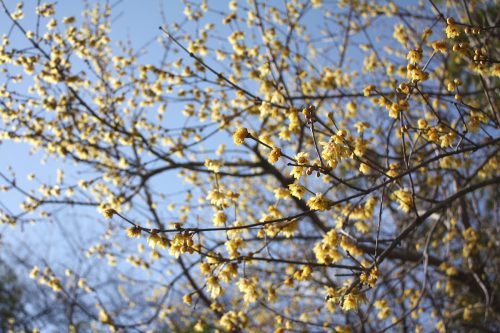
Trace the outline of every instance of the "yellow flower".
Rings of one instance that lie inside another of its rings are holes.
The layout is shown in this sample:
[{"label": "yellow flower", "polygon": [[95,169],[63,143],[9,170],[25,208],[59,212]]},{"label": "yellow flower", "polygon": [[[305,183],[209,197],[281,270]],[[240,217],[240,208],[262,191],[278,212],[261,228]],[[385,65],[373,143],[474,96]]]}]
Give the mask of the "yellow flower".
[{"label": "yellow flower", "polygon": [[317,210],[324,211],[329,209],[331,204],[331,201],[325,198],[322,193],[317,193],[315,196],[310,198],[307,202],[307,206],[312,210]]},{"label": "yellow flower", "polygon": [[141,228],[137,226],[135,226],[127,229],[127,236],[131,238],[135,238],[140,237],[141,233]]},{"label": "yellow flower", "polygon": [[366,86],[363,90],[364,96],[369,96],[374,92],[375,92],[376,87],[373,85],[370,85]]},{"label": "yellow flower", "polygon": [[424,71],[418,66],[412,65],[414,64],[409,64],[407,67],[407,76],[413,80],[414,82],[417,81],[424,81],[428,79],[429,77],[429,73]]},{"label": "yellow flower", "polygon": [[459,272],[457,268],[455,267],[450,267],[446,269],[446,275],[449,276],[453,276],[458,274]]},{"label": "yellow flower", "polygon": [[421,119],[418,120],[418,128],[421,129],[426,129],[428,127],[428,123],[426,119],[421,118]]},{"label": "yellow flower", "polygon": [[295,156],[295,160],[297,161],[297,164],[302,165],[308,164],[309,160],[309,155],[308,153],[300,152]]},{"label": "yellow flower", "polygon": [[366,223],[363,221],[359,221],[354,224],[354,225],[356,229],[357,230],[362,233],[366,233],[370,230],[370,226]]},{"label": "yellow flower", "polygon": [[428,129],[426,134],[429,141],[436,142],[440,139],[439,138],[438,132],[436,128],[430,128]]},{"label": "yellow flower", "polygon": [[191,305],[192,303],[192,296],[191,294],[187,294],[183,296],[183,302],[186,304]]},{"label": "yellow flower", "polygon": [[248,130],[245,128],[238,128],[234,134],[233,135],[233,140],[236,145],[240,145],[244,143],[245,138],[249,135]]},{"label": "yellow flower", "polygon": [[231,263],[231,264],[226,265],[224,269],[219,273],[219,279],[224,282],[229,282],[238,275],[237,269],[238,269],[237,265],[235,263]]},{"label": "yellow flower", "polygon": [[200,265],[200,272],[205,275],[209,275],[211,272],[210,264],[207,262],[202,262]]},{"label": "yellow flower", "polygon": [[282,225],[280,225],[281,231],[285,236],[287,238],[289,238],[294,235],[298,228],[298,221],[296,220],[294,220],[290,222],[284,222],[284,224]]},{"label": "yellow flower", "polygon": [[434,51],[434,52],[438,52],[443,53],[443,54],[447,52],[447,46],[446,42],[442,41],[435,41],[430,44]]},{"label": "yellow flower", "polygon": [[102,309],[99,313],[99,321],[101,321],[103,323],[107,324],[111,323],[111,318],[107,312],[103,310]]},{"label": "yellow flower", "polygon": [[345,296],[345,297],[342,304],[342,309],[345,311],[353,310],[357,310],[358,306],[357,300],[353,294],[349,294]]},{"label": "yellow flower", "polygon": [[302,199],[303,196],[306,191],[306,188],[302,186],[297,182],[294,183],[287,186],[290,191],[290,194],[299,199]]},{"label": "yellow flower", "polygon": [[195,332],[204,332],[206,331],[204,323],[200,320],[201,321],[198,321],[194,327],[193,326]]},{"label": "yellow flower", "polygon": [[113,208],[109,208],[105,210],[103,214],[104,214],[105,218],[111,218],[117,213],[116,210],[112,209]]},{"label": "yellow flower", "polygon": [[312,269],[310,266],[306,266],[301,269],[297,271],[293,274],[294,279],[300,281],[308,280],[310,277],[312,273]]},{"label": "yellow flower", "polygon": [[75,22],[76,20],[74,16],[70,16],[68,17],[64,17],[62,21],[63,21],[64,24],[70,24]]},{"label": "yellow flower", "polygon": [[466,307],[463,312],[463,318],[465,321],[469,321],[472,320],[473,316],[472,310],[474,309],[470,305]]},{"label": "yellow flower", "polygon": [[340,243],[340,247],[354,256],[359,256],[363,255],[363,251],[352,241],[346,236],[344,234],[341,239]]},{"label": "yellow flower", "polygon": [[360,121],[356,123],[355,122],[354,126],[356,129],[358,133],[362,133],[365,129],[370,128],[370,124],[368,122],[364,122]]},{"label": "yellow flower", "polygon": [[269,163],[273,164],[277,162],[282,155],[281,150],[280,148],[274,147],[271,151],[268,157],[268,159]]},{"label": "yellow flower", "polygon": [[58,292],[62,291],[62,285],[60,279],[53,277],[52,277],[48,283],[50,287],[51,287],[54,292]]},{"label": "yellow flower", "polygon": [[147,240],[148,245],[152,248],[155,248],[156,245],[161,242],[161,238],[156,231],[152,231],[150,235]]},{"label": "yellow flower", "polygon": [[267,292],[268,292],[267,297],[267,301],[270,303],[274,303],[276,301],[277,297],[276,289],[271,285],[268,289]]},{"label": "yellow flower", "polygon": [[335,332],[338,333],[352,333],[352,331],[350,327],[346,325],[336,325],[335,328]]},{"label": "yellow flower", "polygon": [[409,38],[407,32],[406,33],[407,29],[401,24],[396,24],[394,27],[393,37],[401,44],[404,46],[406,46],[409,41]]},{"label": "yellow flower", "polygon": [[47,24],[46,26],[48,30],[52,30],[57,27],[57,21],[55,19],[51,19]]},{"label": "yellow flower", "polygon": [[321,263],[329,264],[337,261],[341,259],[342,257],[340,253],[337,249],[339,239],[336,230],[332,229],[324,235],[323,240],[317,243],[313,249],[318,263],[323,264]]},{"label": "yellow flower", "polygon": [[213,276],[209,276],[207,280],[207,288],[210,293],[211,297],[215,299],[216,298],[224,294],[224,290],[220,285],[217,277]]},{"label": "yellow flower", "polygon": [[360,304],[367,301],[366,297],[365,295],[361,293],[355,288],[353,291],[345,296],[342,301],[342,308],[344,311],[357,310]]},{"label": "yellow flower", "polygon": [[322,0],[311,0],[311,1],[313,8],[317,8],[321,7],[323,3],[322,4]]},{"label": "yellow flower", "polygon": [[222,167],[222,162],[219,160],[206,159],[204,164],[207,169],[213,172],[218,173],[220,170],[221,165]]},{"label": "yellow flower", "polygon": [[369,272],[370,273],[364,272],[360,275],[360,281],[363,283],[368,285],[372,288],[374,287],[377,280],[378,280],[379,272],[376,266]]},{"label": "yellow flower", "polygon": [[422,58],[423,52],[421,48],[415,48],[417,49],[410,50],[407,55],[407,58],[410,62],[414,63],[418,63],[420,62]]},{"label": "yellow flower", "polygon": [[454,19],[450,17],[450,18],[447,19],[447,27],[445,28],[445,32],[448,38],[452,39],[457,37],[460,35],[460,31],[459,26],[455,24]]},{"label": "yellow flower", "polygon": [[299,179],[305,172],[305,167],[301,166],[309,163],[309,153],[299,152],[295,157],[295,159],[298,165],[294,166],[291,171],[290,174],[292,176],[296,179]]},{"label": "yellow flower", "polygon": [[242,311],[237,312],[233,311],[229,311],[222,316],[219,321],[220,326],[227,332],[240,331],[246,324],[248,320],[248,319],[244,312]]},{"label": "yellow flower", "polygon": [[467,243],[476,243],[479,239],[479,235],[472,227],[468,227],[463,233],[464,238]]},{"label": "yellow flower", "polygon": [[370,171],[370,169],[368,165],[364,163],[361,163],[359,169],[360,172],[364,174],[368,174]]},{"label": "yellow flower", "polygon": [[382,320],[387,318],[391,313],[387,300],[381,299],[376,301],[375,300],[374,307],[379,310],[378,314],[378,318]]},{"label": "yellow flower", "polygon": [[399,203],[399,208],[403,211],[407,213],[409,212],[413,203],[413,199],[410,191],[404,189],[402,190],[397,190],[392,194],[391,198]]},{"label": "yellow flower", "polygon": [[440,137],[440,144],[441,148],[449,147],[453,145],[453,142],[456,136],[457,135],[453,132],[451,132],[447,134]]},{"label": "yellow flower", "polygon": [[273,191],[276,199],[285,199],[290,197],[291,193],[289,189],[282,188],[278,188]]},{"label": "yellow flower", "polygon": [[228,240],[225,244],[228,252],[231,259],[236,258],[240,256],[239,249],[244,247],[246,245],[241,237],[235,237],[235,238]]},{"label": "yellow flower", "polygon": [[249,279],[251,278],[242,278],[236,283],[239,289],[244,295],[243,299],[246,304],[254,303],[257,299],[259,295],[257,287],[258,280],[255,278]]},{"label": "yellow flower", "polygon": [[160,248],[166,249],[168,247],[169,243],[168,239],[164,236],[160,236],[160,239],[158,243],[157,243]]},{"label": "yellow flower", "polygon": [[220,207],[225,205],[227,200],[227,196],[224,192],[223,190],[217,189],[213,189],[208,193],[207,198],[210,202],[212,205]]},{"label": "yellow flower", "polygon": [[350,151],[349,150],[344,143],[344,139],[345,135],[344,131],[339,131],[339,133],[332,136],[328,142],[319,142],[323,146],[322,150],[321,155],[330,168],[335,169],[339,162],[350,155]]},{"label": "yellow flower", "polygon": [[443,333],[447,331],[446,327],[443,320],[440,320],[435,326],[436,330],[440,333]]},{"label": "yellow flower", "polygon": [[39,268],[36,266],[34,266],[32,270],[30,272],[29,276],[31,279],[35,279],[39,274],[40,272]]},{"label": "yellow flower", "polygon": [[227,220],[227,215],[221,210],[220,210],[215,213],[215,214],[212,221],[215,226],[223,226]]},{"label": "yellow flower", "polygon": [[397,163],[391,163],[389,166],[389,170],[387,171],[387,175],[390,177],[396,177],[398,174],[399,164]]}]

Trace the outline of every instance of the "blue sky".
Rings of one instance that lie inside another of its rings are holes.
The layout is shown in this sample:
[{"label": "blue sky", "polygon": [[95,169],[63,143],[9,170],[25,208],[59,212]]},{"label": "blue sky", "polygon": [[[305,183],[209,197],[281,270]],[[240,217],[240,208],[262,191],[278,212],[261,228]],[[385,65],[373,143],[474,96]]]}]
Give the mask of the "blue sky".
[{"label": "blue sky", "polygon": [[[22,256],[31,256],[33,263],[43,267],[40,256],[48,262],[58,262],[58,268],[78,265],[82,254],[90,244],[99,242],[98,236],[106,230],[108,223],[94,208],[67,208],[49,225],[45,222],[13,229],[6,226],[0,226],[0,233],[11,246],[11,250]],[[141,62],[159,63],[161,49],[154,41],[161,34],[157,27],[162,23],[161,10],[162,6],[168,23],[183,21],[183,5],[180,0],[152,1],[123,0],[113,8],[111,37],[114,43],[120,40],[129,40],[137,48],[148,45],[148,54],[143,57]],[[18,182],[22,187],[36,188],[40,183],[27,181],[25,176],[34,171],[41,181],[55,182],[57,168],[75,171],[73,166],[60,160],[49,159],[41,164],[42,154],[29,155],[29,146],[24,144],[5,142],[0,146],[0,171],[6,174],[10,165],[16,172]],[[59,1],[57,17],[72,16],[79,17],[83,7],[83,1]],[[157,178],[157,182],[163,184],[168,194],[183,189],[183,184],[173,172]],[[14,212],[20,212],[18,207],[22,197],[11,193],[0,193],[0,203]],[[35,22],[34,10],[37,0],[24,1],[26,16],[23,21],[28,29],[33,29]],[[184,118],[179,116],[181,106],[178,104],[169,111],[170,128],[183,126]],[[126,244],[121,245],[134,247],[141,243],[145,244],[145,240],[128,239]],[[6,33],[11,26],[3,19],[0,23],[0,33]],[[220,136],[211,142],[212,146],[230,138]],[[79,176],[67,171],[69,178]],[[221,7],[226,5],[228,1],[220,1]],[[182,202],[183,196],[172,199]],[[352,49],[350,55],[355,54],[359,50]],[[126,226],[117,221],[112,221],[122,227]],[[314,16],[307,18],[314,23]],[[224,34],[220,29],[220,24],[217,28],[219,33]],[[117,268],[126,270],[129,266]],[[89,1],[92,6],[97,1]],[[312,15],[322,15],[320,11]],[[313,23],[309,28],[315,28]],[[134,275],[140,274],[135,270]]]},{"label": "blue sky", "polygon": [[[139,48],[147,45],[148,53],[143,57],[142,62],[158,62],[158,56],[154,49],[160,50],[155,40],[161,34],[157,27],[163,23],[161,12],[162,7],[167,21],[182,18],[183,5],[179,0],[159,1],[145,1],[125,0],[113,2],[111,39],[115,42],[119,40],[129,40],[135,48]],[[52,183],[56,180],[56,169],[63,169],[71,176],[72,165],[61,160],[47,159],[42,161],[43,153],[31,154],[29,145],[23,143],[4,141],[0,146],[0,171],[5,174],[9,174],[10,167],[15,171],[18,184],[28,189],[35,189],[44,181]],[[34,225],[20,226],[13,228],[4,225],[0,226],[0,236],[12,246],[20,246],[20,253],[46,253],[45,259],[49,260],[54,255],[60,259],[65,257],[61,247],[54,244],[61,244],[64,239],[60,233],[54,231],[55,225],[51,226],[42,223]],[[86,226],[78,223],[78,214],[94,216],[102,220],[101,216],[93,209],[74,211],[70,209],[63,214],[65,228],[70,229],[69,225],[74,223],[81,233],[78,237],[84,237]],[[74,16],[79,18],[84,6],[84,1],[58,1],[57,6],[57,12],[56,17]],[[14,213],[18,213],[23,196],[13,190],[6,193],[0,191],[0,205]],[[37,1],[33,0],[24,1],[25,17],[21,22],[28,29],[34,29],[36,22],[35,10]],[[0,35],[8,33],[11,26],[7,20],[1,19],[0,24]],[[25,177],[31,173],[36,173],[37,180],[29,182]],[[10,38],[14,44],[19,41],[19,47],[25,46],[23,39]],[[12,10],[15,6],[15,1],[8,2]],[[172,126],[181,125],[182,118],[178,117],[179,124],[172,124]],[[28,85],[18,84],[21,90]],[[92,7],[98,1],[89,1]],[[17,36],[15,31],[12,36]],[[0,185],[5,184],[1,180]],[[104,225],[98,225],[103,229]],[[171,182],[177,184],[180,182]]]},{"label": "blue sky", "polygon": [[[14,229],[7,226],[0,226],[0,234],[6,241],[11,252],[23,256],[30,257],[32,263],[44,267],[44,261],[56,264],[56,270],[69,266],[76,268],[85,261],[84,254],[90,244],[101,242],[100,237],[112,223],[125,239],[123,229],[126,225],[118,221],[107,221],[93,208],[78,208],[66,209],[50,222],[41,222],[34,225],[19,226]],[[163,23],[162,13],[163,9],[167,23],[183,21],[183,5],[180,0],[150,1],[125,0],[116,3],[113,10],[111,38],[114,44],[118,41],[129,40],[136,49],[147,45],[148,53],[141,59],[142,63],[147,62],[158,64],[162,53],[161,48],[155,41],[161,34],[157,27]],[[44,182],[53,183],[56,178],[56,172],[58,168],[66,170],[67,176],[77,179],[80,170],[61,160],[49,159],[41,163],[42,154],[30,155],[28,146],[24,144],[5,142],[0,146],[0,172],[7,174],[10,166],[16,173],[19,186],[34,189],[39,185],[38,180],[29,183],[25,176],[34,171],[38,179]],[[164,194],[176,192],[183,189],[183,184],[173,172],[155,179]],[[59,0],[57,17],[72,16],[79,17],[83,7],[83,1],[67,1]],[[19,211],[19,204],[23,197],[14,192],[0,193],[0,204],[15,213]],[[28,29],[32,29],[36,23],[34,12],[37,0],[25,1],[26,18],[22,22]],[[168,111],[169,127],[181,127],[185,120],[179,115],[182,105],[175,104]],[[86,272],[103,281],[109,278],[105,276],[106,271],[98,268],[104,265],[106,259],[98,262],[92,259],[86,264],[91,266]],[[146,241],[142,239],[129,239],[118,246],[131,249]],[[360,51],[351,44],[348,55],[359,61]],[[0,33],[7,33],[11,25],[3,19],[0,23]],[[211,147],[230,137],[222,133],[210,143]],[[314,16],[307,17],[312,33],[317,33]],[[381,34],[382,27],[371,31],[373,40],[377,43],[376,37]],[[131,268],[127,264],[117,266],[117,271],[125,271]],[[182,203],[183,197],[179,196],[169,200]],[[141,217],[139,211],[130,216],[132,219]],[[135,269],[133,276],[137,277],[144,273]],[[358,34],[353,40],[362,42],[363,38]],[[223,35],[226,31],[220,29],[219,24],[217,32]],[[221,7],[226,5],[228,1],[220,1]],[[164,271],[154,277],[164,277]],[[384,31],[385,35],[391,35],[392,31]],[[220,64],[213,64],[216,69],[221,68]],[[360,68],[359,64],[353,64],[353,68]],[[89,1],[92,6],[97,1]],[[319,11],[312,15],[322,15]],[[164,208],[162,214],[168,214]],[[332,55],[336,54],[334,49]]]},{"label": "blue sky", "polygon": [[[155,41],[161,34],[157,27],[163,23],[162,11],[167,23],[184,21],[184,6],[180,0],[147,1],[124,0],[113,2],[111,39],[113,44],[119,41],[129,40],[136,49],[146,46],[147,52],[141,59],[142,63],[146,62],[157,64],[162,54],[160,46]],[[68,177],[78,178],[75,167],[61,160],[50,159],[41,161],[43,155],[39,153],[30,156],[30,148],[25,144],[5,141],[0,147],[0,155],[2,159],[0,166],[0,171],[6,174],[10,166],[16,172],[18,184],[29,189],[37,188],[43,182],[53,183],[56,178],[56,172],[57,168],[64,169]],[[35,246],[40,245],[40,251],[61,241],[60,235],[51,231],[50,226],[40,225],[13,229],[3,226],[0,232],[5,233],[7,239],[13,240],[15,244],[26,241]],[[84,7],[84,1],[59,1],[57,5],[57,12],[56,17],[74,16],[78,19]],[[0,192],[0,203],[14,213],[19,212],[19,205],[23,197],[12,191],[6,194]],[[35,9],[37,0],[24,1],[25,17],[22,21],[23,25],[28,29],[34,30],[36,23]],[[168,183],[168,193],[175,192],[183,189],[183,185],[174,174],[170,173],[157,179],[163,184]],[[185,119],[179,115],[182,106],[178,104],[168,110],[170,127],[179,127],[183,125]],[[3,19],[0,23],[0,33],[7,33],[11,25]],[[102,216],[96,213],[95,209],[87,209],[82,212],[102,221]],[[215,147],[228,138],[219,136],[210,142],[211,147]],[[33,172],[37,175],[37,180],[30,182],[26,181],[26,176]],[[78,212],[70,210],[64,212],[68,214],[66,225],[70,220],[76,223],[71,216]],[[321,15],[320,11],[314,11],[305,19],[315,22],[314,15]],[[223,35],[231,33],[220,29],[228,29],[221,25],[217,25],[218,33]],[[216,4],[223,8],[227,6],[228,1],[221,1]],[[307,27],[314,33],[318,27],[313,24]],[[204,24],[211,20],[209,16],[199,24]],[[98,1],[88,1],[92,7]],[[218,64],[212,64],[216,68],[223,68]],[[77,224],[79,230],[86,225]],[[19,38],[21,47],[23,38]],[[18,86],[23,90],[23,83]],[[105,226],[102,222],[99,227]],[[356,50],[350,50],[350,54]]]},{"label": "blue sky", "polygon": [[[167,23],[184,21],[183,10],[184,6],[180,0],[154,0],[146,1],[124,0],[122,1],[111,2],[113,6],[112,17],[112,29],[111,36],[113,43],[120,40],[129,40],[135,48],[139,48],[147,45],[148,53],[142,58],[140,62],[158,63],[161,55],[161,48],[154,40],[162,34],[157,27],[163,23],[162,11]],[[37,182],[29,182],[25,179],[27,174],[35,172],[38,178],[43,181],[47,180],[51,182],[56,179],[56,169],[75,170],[72,166],[64,163],[60,160],[48,159],[44,164],[40,162],[42,154],[30,155],[28,145],[5,141],[0,147],[0,155],[2,159],[0,166],[0,171],[6,173],[10,165],[16,171],[18,183],[29,188],[38,187]],[[84,1],[59,1],[57,5],[57,18],[74,15],[78,18],[83,8]],[[25,17],[22,22],[29,29],[34,29],[36,23],[35,10],[37,0],[24,1]],[[18,212],[18,207],[22,197],[10,192],[6,194],[0,192],[0,202],[14,212]],[[173,109],[169,109],[169,119],[171,127],[183,126],[184,118],[178,116],[181,106],[177,105]],[[168,174],[160,181],[169,183],[169,192],[175,192],[182,189],[182,184],[174,174]],[[315,20],[314,15],[321,15],[321,11],[313,11],[305,20],[312,22],[308,27],[314,35],[318,27],[314,24]],[[0,33],[7,33],[11,25],[3,19],[0,23]],[[25,238],[26,233],[19,228],[8,232],[13,236]],[[229,138],[220,136],[211,142],[212,147]],[[359,51],[352,47],[349,51],[350,56],[359,55]],[[215,3],[223,9],[227,6],[228,0]],[[223,25],[217,25],[218,33],[224,34],[224,29]],[[92,7],[98,1],[89,1]],[[218,64],[214,64],[215,69],[223,67]],[[203,26],[210,18],[199,23]],[[49,236],[42,233],[35,233],[38,235]],[[10,7],[14,8],[14,1]],[[95,214],[96,218],[101,216]]]},{"label": "blue sky", "polygon": [[[100,242],[100,235],[106,231],[110,222],[122,229],[120,232],[125,238],[123,230],[125,226],[118,221],[107,221],[93,208],[67,208],[53,219],[26,225],[19,225],[15,228],[0,224],[0,257],[9,261],[20,275],[27,278],[30,268],[14,265],[16,255],[20,260],[28,259],[29,264],[44,267],[47,262],[60,274],[66,268],[92,276],[92,281],[105,281],[113,277],[106,275],[106,258],[99,260],[85,260],[85,252],[90,245]],[[167,22],[183,19],[183,6],[180,0],[156,1],[146,1],[124,0],[117,3],[112,12],[112,29],[111,36],[113,44],[119,41],[129,40],[136,49],[147,45],[148,53],[140,61],[145,62],[158,63],[161,49],[154,40],[161,34],[157,27],[162,24],[161,10],[162,4]],[[78,179],[78,175],[71,172],[77,169],[69,163],[51,158],[42,161],[43,153],[31,154],[29,145],[22,143],[4,141],[0,146],[0,173],[9,174],[10,167],[15,171],[18,184],[27,189],[36,189],[42,182],[55,183],[57,169],[64,169],[68,177]],[[0,192],[0,204],[2,209],[6,208],[14,214],[20,212],[19,205],[24,197],[14,191]],[[57,17],[72,16],[79,18],[83,7],[83,1],[59,1],[57,5]],[[29,29],[33,29],[36,19],[34,14],[37,0],[24,1],[25,17],[22,22]],[[158,179],[164,182],[168,181],[168,192],[176,192],[184,187],[175,174],[171,173]],[[120,272],[138,278],[152,278],[145,272],[125,264],[117,267],[115,272]],[[137,240],[129,238],[124,246],[133,248],[145,243],[145,239]],[[0,35],[9,33],[10,23],[2,18],[0,22]],[[169,118],[171,127],[180,127],[185,120],[180,116]],[[25,176],[35,172],[37,179],[30,182]],[[21,90],[28,85],[18,84]],[[89,1],[90,5],[94,5],[98,1]],[[22,41],[12,38],[13,43]],[[125,272],[133,270],[132,275]],[[44,331],[51,331],[47,326]],[[55,327],[53,332],[60,331]],[[0,186],[5,184],[0,180]],[[160,276],[169,273],[165,271]],[[168,112],[177,112],[169,109]]]}]

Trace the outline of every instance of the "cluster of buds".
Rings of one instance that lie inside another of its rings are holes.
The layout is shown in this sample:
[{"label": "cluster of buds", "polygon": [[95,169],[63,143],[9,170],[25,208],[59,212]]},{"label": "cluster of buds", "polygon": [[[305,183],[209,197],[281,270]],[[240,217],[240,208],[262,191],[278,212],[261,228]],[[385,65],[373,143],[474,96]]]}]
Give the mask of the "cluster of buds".
[{"label": "cluster of buds", "polygon": [[147,241],[150,247],[154,249],[157,245],[162,248],[164,249],[170,246],[170,241],[164,236],[159,234],[157,230],[153,229],[152,229],[149,236]]},{"label": "cluster of buds", "polygon": [[423,55],[423,51],[421,47],[417,47],[414,49],[409,51],[407,55],[407,59],[412,63],[419,63],[421,60]]},{"label": "cluster of buds", "polygon": [[30,274],[30,278],[35,279],[39,278],[38,279],[38,284],[42,285],[46,285],[50,287],[55,292],[59,292],[63,290],[62,284],[60,279],[55,275],[49,267],[47,267],[41,272],[39,268],[36,266],[31,270]]},{"label": "cluster of buds", "polygon": [[479,48],[474,50],[474,55],[473,59],[475,62],[481,64],[479,65],[484,65],[484,63],[487,59],[486,55],[483,53],[485,52],[480,49]]},{"label": "cluster of buds", "polygon": [[320,177],[322,173],[325,174],[327,174],[332,170],[326,166],[322,167],[320,166],[319,161],[315,161],[315,164],[307,167],[306,172],[307,175],[309,176],[316,172],[316,177]]},{"label": "cluster of buds", "polygon": [[466,27],[464,30],[464,32],[468,35],[480,35],[481,33],[481,28],[477,27]]},{"label": "cluster of buds", "polygon": [[401,83],[396,90],[399,93],[406,94],[410,94],[411,92],[411,86],[407,83]]},{"label": "cluster of buds", "polygon": [[177,257],[182,253],[186,253],[192,254],[195,250],[193,238],[192,239],[193,234],[187,231],[178,233],[174,236],[171,242],[170,253]]},{"label": "cluster of buds", "polygon": [[316,111],[316,107],[313,105],[309,105],[301,110],[305,118],[308,123],[313,123],[316,121],[316,117],[315,115]]}]

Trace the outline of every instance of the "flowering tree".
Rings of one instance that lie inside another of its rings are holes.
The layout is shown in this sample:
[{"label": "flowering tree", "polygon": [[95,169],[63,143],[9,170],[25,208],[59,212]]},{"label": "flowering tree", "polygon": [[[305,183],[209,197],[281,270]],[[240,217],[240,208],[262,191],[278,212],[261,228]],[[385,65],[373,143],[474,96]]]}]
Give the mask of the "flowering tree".
[{"label": "flowering tree", "polygon": [[[4,190],[23,193],[22,211],[2,210],[1,222],[17,226],[57,218],[63,208],[79,211],[93,207],[103,215],[90,212],[92,223],[107,226],[101,234],[95,232],[78,269],[41,261],[31,271],[31,277],[56,293],[56,299],[73,307],[60,322],[78,332],[75,319],[115,331],[156,330],[194,325],[194,331],[308,331],[312,332],[500,330],[500,223],[498,202],[500,131],[498,100],[500,64],[498,5],[489,1],[425,2],[305,1],[268,2],[252,0],[237,2],[186,1],[183,20],[160,26],[158,42],[164,52],[152,63],[142,60],[143,51],[110,39],[111,7],[105,4],[87,8],[82,17],[60,17],[54,4],[39,4],[34,8],[0,2],[12,28],[2,39],[0,59],[4,79],[0,88],[2,115],[1,139],[27,143],[47,158],[58,159],[63,165],[54,182],[42,182],[35,192],[20,185],[16,173],[1,174]],[[36,25],[24,20],[24,11],[36,11]]]}]

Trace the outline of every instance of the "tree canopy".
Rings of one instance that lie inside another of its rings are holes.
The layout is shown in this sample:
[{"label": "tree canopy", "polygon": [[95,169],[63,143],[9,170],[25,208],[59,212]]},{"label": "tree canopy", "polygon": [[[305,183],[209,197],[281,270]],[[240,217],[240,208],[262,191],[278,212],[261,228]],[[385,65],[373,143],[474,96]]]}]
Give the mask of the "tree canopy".
[{"label": "tree canopy", "polygon": [[154,42],[138,47],[129,40],[113,40],[111,33],[119,2],[87,4],[82,14],[61,16],[56,3],[31,2],[15,4],[2,0],[3,20],[10,23],[0,42],[0,140],[29,145],[37,156],[60,163],[56,178],[17,174],[15,168],[0,174],[3,191],[24,197],[20,208],[0,206],[0,221],[30,234],[31,223],[44,226],[45,233],[59,232],[73,249],[63,264],[34,256],[28,263],[31,279],[52,294],[61,311],[49,326],[74,332],[95,330],[128,331],[263,332],[496,331],[500,329],[500,224],[499,189],[500,112],[498,102],[500,68],[499,5],[493,1],[363,1],[353,0],[227,1],[185,0],[183,14],[168,12],[168,3],[158,9],[165,13]]}]

